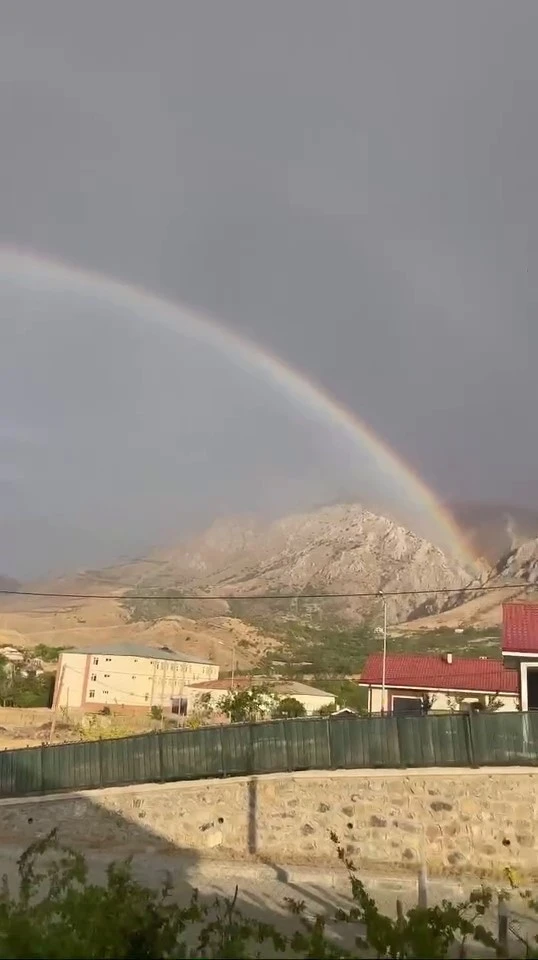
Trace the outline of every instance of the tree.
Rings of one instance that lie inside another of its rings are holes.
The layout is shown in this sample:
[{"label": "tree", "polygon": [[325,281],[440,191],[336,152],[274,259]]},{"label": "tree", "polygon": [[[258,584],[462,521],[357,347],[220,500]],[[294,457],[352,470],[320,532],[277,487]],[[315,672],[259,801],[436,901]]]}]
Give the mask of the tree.
[{"label": "tree", "polygon": [[436,696],[426,693],[422,696],[421,705],[421,711],[423,715],[428,715],[431,711],[436,701]]},{"label": "tree", "polygon": [[192,729],[197,729],[210,721],[214,711],[211,695],[208,691],[196,697],[194,704],[193,709],[186,721],[186,726]]},{"label": "tree", "polygon": [[293,697],[289,696],[281,699],[273,713],[273,718],[288,719],[302,717],[306,715],[306,708],[300,701]]},{"label": "tree", "polygon": [[52,672],[39,675],[27,675],[25,670],[4,661],[4,663],[0,663],[0,700],[3,705],[26,708],[41,707],[51,707],[55,676]]},{"label": "tree", "polygon": [[41,661],[49,663],[54,663],[58,661],[61,652],[68,648],[61,646],[50,646],[39,642],[35,647],[33,651],[33,656]]},{"label": "tree", "polygon": [[218,709],[228,717],[232,723],[253,721],[271,715],[277,705],[278,700],[271,692],[267,686],[258,686],[251,689],[231,690],[219,700]]},{"label": "tree", "polygon": [[326,717],[331,715],[338,709],[336,701],[329,704],[325,704],[317,711],[318,715],[322,717]]}]

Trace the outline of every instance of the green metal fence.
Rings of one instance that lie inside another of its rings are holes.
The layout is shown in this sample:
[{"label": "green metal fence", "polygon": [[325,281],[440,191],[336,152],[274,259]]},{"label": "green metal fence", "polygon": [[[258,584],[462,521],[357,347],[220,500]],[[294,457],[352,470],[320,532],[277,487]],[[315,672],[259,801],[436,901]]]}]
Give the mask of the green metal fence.
[{"label": "green metal fence", "polygon": [[119,739],[38,747],[0,752],[0,797],[20,796],[130,784],[301,770],[509,765],[538,765],[538,713],[513,713],[372,718],[350,717],[306,718],[153,733]]}]

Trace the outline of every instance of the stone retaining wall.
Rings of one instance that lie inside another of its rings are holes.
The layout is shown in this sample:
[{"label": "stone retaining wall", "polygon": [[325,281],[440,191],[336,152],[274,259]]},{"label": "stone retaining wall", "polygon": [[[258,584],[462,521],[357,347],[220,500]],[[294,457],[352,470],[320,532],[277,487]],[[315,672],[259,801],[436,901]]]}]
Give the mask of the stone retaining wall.
[{"label": "stone retaining wall", "polygon": [[515,866],[528,881],[538,879],[537,804],[538,772],[516,768],[476,770],[318,772],[119,788],[44,798],[0,801],[0,843],[23,846],[57,826],[61,840],[80,849],[91,849],[157,852],[173,846],[188,855],[263,860],[279,864],[318,863],[328,867],[335,863],[335,851],[329,832],[334,831],[359,867],[388,871],[415,869],[424,862],[431,874],[470,875],[489,878],[500,877],[507,866]]}]

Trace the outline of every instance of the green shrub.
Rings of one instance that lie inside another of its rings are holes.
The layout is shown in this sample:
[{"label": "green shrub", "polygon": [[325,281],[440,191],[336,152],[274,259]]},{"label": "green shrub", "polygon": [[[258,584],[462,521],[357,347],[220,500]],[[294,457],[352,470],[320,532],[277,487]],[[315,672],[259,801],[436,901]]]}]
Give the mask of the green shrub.
[{"label": "green shrub", "polygon": [[[237,906],[237,888],[234,898],[218,898],[210,904],[203,903],[195,890],[188,906],[179,906],[172,898],[172,884],[168,881],[159,889],[151,889],[133,879],[130,862],[109,865],[103,885],[90,883],[84,856],[60,845],[54,831],[48,837],[33,844],[19,859],[19,896],[11,896],[6,880],[0,902],[0,958],[130,958],[142,960],[153,958],[248,958],[284,955],[302,958],[375,957],[406,958],[446,958],[450,956],[477,956],[468,950],[501,950],[484,925],[484,916],[492,904],[493,892],[483,887],[459,904],[446,901],[435,907],[415,907],[405,914],[400,910],[394,919],[381,913],[357,876],[355,868],[333,834],[339,859],[348,871],[353,904],[349,910],[336,910],[333,919],[355,934],[355,950],[346,952],[327,931],[325,917],[306,918],[304,903],[287,899],[288,910],[297,917],[297,931],[285,936],[273,925],[247,917]],[[532,945],[522,942],[521,957],[537,957]],[[537,909],[529,894],[523,894],[529,907]]]},{"label": "green shrub", "polygon": [[293,697],[289,696],[281,699],[273,713],[273,717],[277,719],[288,719],[302,717],[306,716],[306,709],[302,702]]}]

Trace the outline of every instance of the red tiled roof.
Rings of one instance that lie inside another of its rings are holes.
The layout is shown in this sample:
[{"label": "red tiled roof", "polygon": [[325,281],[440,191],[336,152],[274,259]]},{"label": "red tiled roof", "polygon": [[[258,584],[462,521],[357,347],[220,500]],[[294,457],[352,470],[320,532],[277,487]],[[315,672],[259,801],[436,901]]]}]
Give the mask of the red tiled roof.
[{"label": "red tiled roof", "polygon": [[538,654],[538,604],[526,603],[504,603],[503,608],[503,629],[502,648],[503,652],[514,652]]},{"label": "red tiled roof", "polygon": [[[386,674],[385,681],[387,687],[409,687],[423,691],[445,690],[450,692],[465,691],[496,693],[518,693],[518,672],[505,667],[501,660],[453,658],[450,664],[441,656],[393,654],[386,657]],[[382,653],[369,656],[361,676],[360,685],[377,686],[382,685]]]}]

